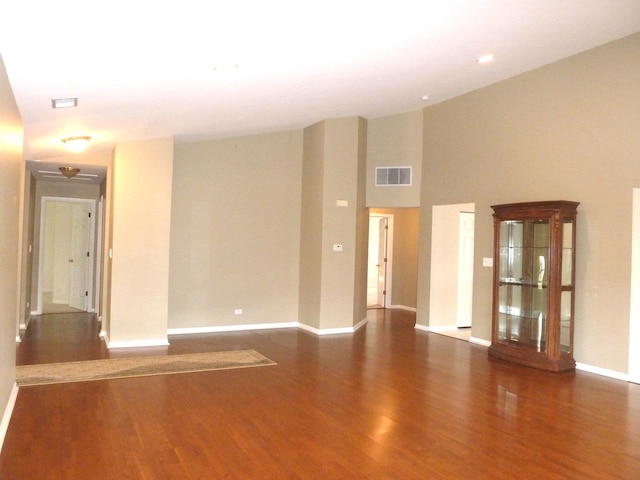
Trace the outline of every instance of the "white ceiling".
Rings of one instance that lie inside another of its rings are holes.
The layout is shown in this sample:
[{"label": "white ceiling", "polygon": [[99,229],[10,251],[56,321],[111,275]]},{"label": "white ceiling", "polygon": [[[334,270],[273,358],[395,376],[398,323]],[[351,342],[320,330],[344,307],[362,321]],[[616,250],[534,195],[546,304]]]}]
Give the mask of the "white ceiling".
[{"label": "white ceiling", "polygon": [[[76,135],[92,135],[91,151],[109,151],[118,142],[169,136],[180,142],[235,136],[306,127],[323,119],[359,115],[368,119],[422,108],[636,32],[640,30],[640,0],[325,0],[321,1],[289,0],[180,1],[118,0],[91,2],[76,0],[16,0],[4,2],[0,19],[0,51],[24,122],[27,160],[47,160],[65,155],[60,138]],[[52,110],[51,98],[78,97],[78,108]],[[491,64],[476,64],[476,57],[486,53],[496,54]],[[215,66],[238,65],[229,71],[215,71]]]}]

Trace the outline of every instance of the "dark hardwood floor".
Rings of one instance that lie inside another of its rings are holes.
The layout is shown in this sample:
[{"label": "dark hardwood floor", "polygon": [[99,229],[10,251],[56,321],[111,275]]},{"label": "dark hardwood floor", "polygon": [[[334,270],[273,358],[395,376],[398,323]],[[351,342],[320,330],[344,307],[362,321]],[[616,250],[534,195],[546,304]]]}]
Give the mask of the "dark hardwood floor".
[{"label": "dark hardwood floor", "polygon": [[371,310],[369,324],[353,335],[317,336],[295,329],[175,336],[167,348],[108,351],[97,337],[97,325],[85,316],[35,319],[17,350],[18,364],[139,355],[173,354],[252,348],[277,362],[277,366],[20,388],[0,459],[1,479],[549,479],[640,479],[640,386],[583,372],[554,374],[489,359],[485,348],[464,341],[414,330],[415,315],[404,311]]}]

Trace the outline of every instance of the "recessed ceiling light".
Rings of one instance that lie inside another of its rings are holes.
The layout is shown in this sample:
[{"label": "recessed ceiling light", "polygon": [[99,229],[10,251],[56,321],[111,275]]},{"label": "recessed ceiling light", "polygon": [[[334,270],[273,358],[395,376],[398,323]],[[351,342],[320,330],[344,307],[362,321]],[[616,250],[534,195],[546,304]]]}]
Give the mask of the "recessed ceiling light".
[{"label": "recessed ceiling light", "polygon": [[239,65],[240,64],[231,62],[229,63],[220,63],[213,66],[213,71],[217,73],[228,73],[233,72],[239,69]]},{"label": "recessed ceiling light", "polygon": [[52,108],[56,109],[61,108],[68,108],[77,107],[77,103],[78,99],[74,97],[75,98],[64,98],[52,99]]},{"label": "recessed ceiling light", "polygon": [[478,63],[488,63],[494,60],[495,58],[496,57],[492,54],[488,54],[486,55],[481,56],[475,61]]},{"label": "recessed ceiling light", "polygon": [[429,99],[429,95],[427,94],[423,94],[425,95],[422,95],[421,99],[424,101],[428,100]]}]

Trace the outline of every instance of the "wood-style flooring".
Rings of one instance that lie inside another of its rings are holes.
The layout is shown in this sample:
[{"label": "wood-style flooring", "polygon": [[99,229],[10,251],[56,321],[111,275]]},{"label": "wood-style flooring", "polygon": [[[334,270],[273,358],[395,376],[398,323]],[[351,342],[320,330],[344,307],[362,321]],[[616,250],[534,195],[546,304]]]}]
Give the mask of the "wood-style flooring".
[{"label": "wood-style flooring", "polygon": [[168,348],[108,351],[97,337],[98,329],[90,316],[45,316],[34,319],[17,351],[18,364],[38,363],[128,355],[157,355],[252,348],[276,362],[276,366],[21,388],[0,456],[0,479],[36,479],[532,479],[640,479],[640,386],[583,372],[555,374],[488,359],[486,347],[414,329],[415,315],[404,311],[371,310],[368,325],[354,334],[319,337],[297,329],[172,336]]}]

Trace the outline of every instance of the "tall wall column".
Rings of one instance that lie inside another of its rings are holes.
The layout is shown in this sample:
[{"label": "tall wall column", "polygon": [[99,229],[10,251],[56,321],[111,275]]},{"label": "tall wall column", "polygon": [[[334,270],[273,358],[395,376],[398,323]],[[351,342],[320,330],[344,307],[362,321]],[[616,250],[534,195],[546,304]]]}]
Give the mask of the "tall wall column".
[{"label": "tall wall column", "polygon": [[167,138],[153,140],[118,144],[115,149],[113,165],[113,193],[111,217],[111,248],[109,317],[106,331],[109,348],[167,344],[170,223],[173,163],[173,139]]},{"label": "tall wall column", "polygon": [[368,211],[365,204],[366,188],[366,121],[358,116],[324,121],[305,129],[303,159],[299,321],[302,327],[319,334],[352,331],[366,316],[366,281],[368,226]]}]

